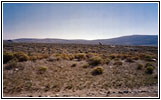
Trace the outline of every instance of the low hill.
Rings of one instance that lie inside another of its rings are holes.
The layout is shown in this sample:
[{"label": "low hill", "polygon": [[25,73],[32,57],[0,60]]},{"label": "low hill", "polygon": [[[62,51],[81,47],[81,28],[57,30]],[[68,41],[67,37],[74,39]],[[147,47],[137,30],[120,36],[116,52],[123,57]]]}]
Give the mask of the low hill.
[{"label": "low hill", "polygon": [[[90,40],[77,39],[73,40],[61,39],[48,39],[50,38],[42,39],[29,38],[25,38],[10,40],[10,41],[18,43],[55,43],[70,44],[97,44],[101,43],[105,45],[131,45],[146,46],[157,46],[158,44],[158,35],[133,35],[129,36],[125,36],[116,38],[106,39]],[[4,40],[5,43],[5,41],[9,42],[6,40]]]}]

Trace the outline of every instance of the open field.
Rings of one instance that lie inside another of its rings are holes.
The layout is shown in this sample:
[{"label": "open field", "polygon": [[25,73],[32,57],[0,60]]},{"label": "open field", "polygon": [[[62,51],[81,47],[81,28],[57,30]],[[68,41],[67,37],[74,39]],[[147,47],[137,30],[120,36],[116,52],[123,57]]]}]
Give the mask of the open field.
[{"label": "open field", "polygon": [[121,46],[99,45],[91,45],[69,44],[31,43],[7,43],[3,45],[3,96],[12,97],[16,96],[39,97],[47,96],[54,97],[67,97],[71,96],[78,97],[138,97],[150,97],[148,96],[157,97],[158,95],[158,47],[142,46]]}]

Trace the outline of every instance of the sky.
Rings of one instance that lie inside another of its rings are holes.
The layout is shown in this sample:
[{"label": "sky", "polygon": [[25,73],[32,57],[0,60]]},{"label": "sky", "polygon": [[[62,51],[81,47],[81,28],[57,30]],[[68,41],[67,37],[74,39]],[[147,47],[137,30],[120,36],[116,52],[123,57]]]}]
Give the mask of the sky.
[{"label": "sky", "polygon": [[3,3],[3,39],[31,38],[50,38],[73,39],[85,39],[89,40],[98,39],[105,39],[129,35],[158,35],[158,3]]}]

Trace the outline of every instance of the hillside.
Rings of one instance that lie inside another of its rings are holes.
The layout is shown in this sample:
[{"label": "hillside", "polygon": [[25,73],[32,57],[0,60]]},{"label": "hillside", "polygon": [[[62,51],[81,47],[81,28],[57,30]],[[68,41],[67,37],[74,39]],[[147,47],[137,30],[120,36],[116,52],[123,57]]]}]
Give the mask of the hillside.
[{"label": "hillside", "polygon": [[[73,40],[61,39],[48,39],[50,38],[42,39],[26,38],[16,39],[12,40],[12,42],[21,43],[54,43],[69,44],[99,44],[99,42],[105,45],[134,45],[138,46],[136,45],[141,46],[157,46],[158,44],[158,36],[156,35],[132,35],[130,36],[125,36],[116,38],[106,39],[90,40],[77,39]],[[5,39],[4,42],[7,42]],[[11,41],[10,39],[9,41]]]}]

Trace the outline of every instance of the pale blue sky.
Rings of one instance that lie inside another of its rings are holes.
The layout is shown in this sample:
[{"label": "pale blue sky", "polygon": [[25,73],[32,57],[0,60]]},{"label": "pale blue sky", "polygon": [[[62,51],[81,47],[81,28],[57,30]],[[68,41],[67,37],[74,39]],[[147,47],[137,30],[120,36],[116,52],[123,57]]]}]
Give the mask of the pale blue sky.
[{"label": "pale blue sky", "polygon": [[158,35],[158,3],[87,3],[40,3],[3,3],[3,39],[30,38],[51,38],[74,39],[89,39],[87,40],[96,39],[105,39],[122,36],[129,35],[139,34],[144,35]]}]

